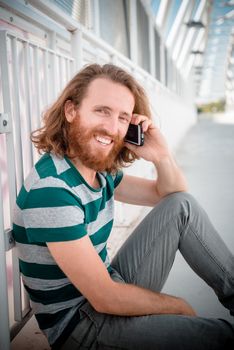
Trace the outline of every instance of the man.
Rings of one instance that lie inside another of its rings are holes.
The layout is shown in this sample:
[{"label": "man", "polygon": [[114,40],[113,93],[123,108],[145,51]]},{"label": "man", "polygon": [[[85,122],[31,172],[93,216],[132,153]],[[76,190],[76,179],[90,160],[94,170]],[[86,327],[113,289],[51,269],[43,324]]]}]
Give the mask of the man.
[{"label": "man", "polygon": [[[148,101],[143,89],[128,73],[116,66],[109,64],[102,66],[94,64],[84,68],[71,80],[58,99],[45,114],[43,127],[32,134],[32,140],[39,151],[44,153],[27,178],[18,197],[14,217],[14,233],[24,285],[29,294],[38,324],[47,337],[52,348],[71,349],[222,349],[232,348],[234,337],[234,325],[219,319],[208,319],[197,317],[192,307],[184,299],[160,293],[167,277],[178,248],[190,265],[214,290],[222,304],[234,315],[234,258],[216,232],[204,211],[190,194],[186,194],[187,188],[185,178],[175,162],[161,133],[151,120]],[[127,203],[154,207],[124,244],[111,263],[108,258],[106,243],[112,227],[114,199]],[[122,174],[120,168],[140,157],[155,164],[158,176],[155,181]],[[123,141],[130,123],[141,124],[145,135],[145,144],[140,147]]]}]

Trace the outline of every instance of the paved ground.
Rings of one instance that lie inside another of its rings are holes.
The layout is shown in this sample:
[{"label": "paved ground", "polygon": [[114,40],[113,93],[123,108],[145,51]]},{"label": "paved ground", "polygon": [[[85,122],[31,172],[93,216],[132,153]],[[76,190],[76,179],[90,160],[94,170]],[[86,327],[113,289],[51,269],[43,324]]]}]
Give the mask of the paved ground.
[{"label": "paved ground", "polygon": [[[234,206],[234,118],[220,116],[213,119],[203,119],[188,132],[182,141],[176,152],[176,160],[183,170],[188,180],[190,191],[198,200],[206,210],[213,223],[229,247],[234,253],[234,214],[233,210]],[[210,317],[229,318],[228,312],[221,306],[212,290],[198,277],[194,273],[187,265],[180,254],[178,253],[168,280],[164,288],[164,292],[183,297],[192,305],[200,316]],[[29,349],[34,350],[49,349],[43,337],[39,332],[33,319],[28,326],[14,341],[12,345],[12,350]],[[110,247],[110,253],[112,256],[133,228],[134,224],[131,228],[116,228],[111,238]]]},{"label": "paved ground", "polygon": [[[211,220],[225,242],[234,254],[234,214],[233,210],[234,206],[234,113],[233,116],[225,117],[221,115],[213,119],[203,119],[187,133],[176,153],[176,158],[186,175],[189,185],[190,191],[198,200],[203,207],[207,212]],[[173,268],[164,289],[165,292],[176,294],[183,297],[191,303],[200,316],[217,317],[231,319],[226,309],[220,305],[213,291],[198,277],[194,273],[187,265],[179,252],[176,258]]]}]

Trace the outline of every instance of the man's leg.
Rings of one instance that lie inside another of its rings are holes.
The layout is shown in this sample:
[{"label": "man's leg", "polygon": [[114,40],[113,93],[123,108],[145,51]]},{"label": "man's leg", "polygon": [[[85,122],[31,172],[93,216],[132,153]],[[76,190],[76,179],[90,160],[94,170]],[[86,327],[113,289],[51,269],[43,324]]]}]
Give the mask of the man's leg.
[{"label": "man's leg", "polygon": [[[214,288],[222,302],[233,311],[233,300],[234,284],[233,277],[234,269],[233,257],[215,231],[206,214],[199,206],[191,195],[184,193],[177,193],[166,197],[152,210],[123,245],[113,260],[112,265],[120,274],[127,283],[133,283],[157,291],[161,290],[173,263],[176,252],[179,248],[191,267]],[[88,302],[83,308],[82,312],[85,316],[82,322],[76,328],[65,346],[63,350],[82,349],[153,349],[164,350],[179,349],[204,350],[233,349],[234,337],[234,326],[224,320],[176,315],[154,315],[135,317],[126,317],[107,315],[96,312]],[[113,274],[113,278],[118,281],[118,275]]]},{"label": "man's leg", "polygon": [[176,193],[166,197],[151,211],[130,236],[120,249],[114,258],[111,264],[120,274],[127,283],[132,283],[157,291],[161,291],[173,263],[177,249],[179,249],[185,259],[194,271],[213,288],[222,304],[234,315],[234,256],[228,249],[214,228],[205,212],[191,195],[187,193]]},{"label": "man's leg", "polygon": [[103,350],[123,349],[134,350],[141,349],[154,350],[216,350],[233,350],[234,340],[234,330],[232,325],[223,320],[174,315],[151,315],[135,317],[115,316],[97,313],[88,302],[82,308],[82,313],[84,317],[73,332],[66,343],[61,350],[76,350],[80,349]]}]

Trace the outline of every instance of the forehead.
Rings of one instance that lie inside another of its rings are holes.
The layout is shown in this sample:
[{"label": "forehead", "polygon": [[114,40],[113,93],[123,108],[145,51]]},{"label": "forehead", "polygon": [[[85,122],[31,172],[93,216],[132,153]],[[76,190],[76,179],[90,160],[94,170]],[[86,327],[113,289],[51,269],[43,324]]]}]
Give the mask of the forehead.
[{"label": "forehead", "polygon": [[92,81],[88,87],[87,92],[85,99],[93,104],[111,104],[113,108],[114,106],[118,107],[118,106],[122,108],[125,107],[129,110],[129,109],[133,110],[135,103],[134,97],[131,91],[125,86],[119,83],[114,82],[108,79],[102,78],[98,78]]}]

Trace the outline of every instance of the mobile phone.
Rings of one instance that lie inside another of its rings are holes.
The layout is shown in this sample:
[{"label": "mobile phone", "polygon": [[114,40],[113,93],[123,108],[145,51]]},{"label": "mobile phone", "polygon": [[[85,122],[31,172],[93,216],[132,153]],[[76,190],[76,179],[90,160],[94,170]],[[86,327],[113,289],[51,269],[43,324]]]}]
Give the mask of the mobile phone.
[{"label": "mobile phone", "polygon": [[142,130],[142,125],[140,124],[136,125],[134,124],[130,124],[126,135],[125,137],[125,141],[135,145],[142,146],[144,143],[144,134]]}]

